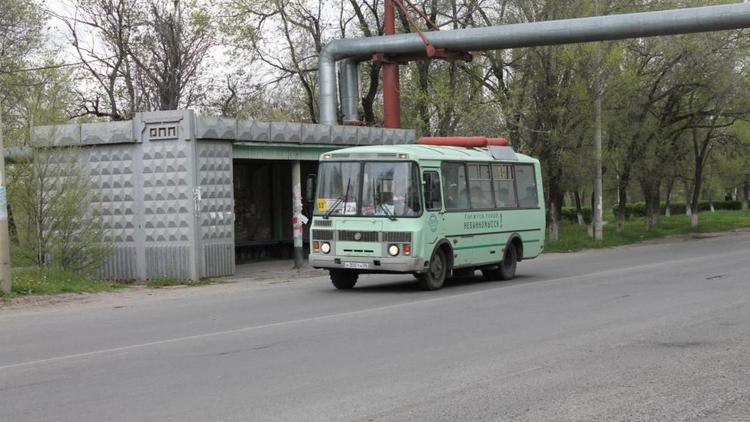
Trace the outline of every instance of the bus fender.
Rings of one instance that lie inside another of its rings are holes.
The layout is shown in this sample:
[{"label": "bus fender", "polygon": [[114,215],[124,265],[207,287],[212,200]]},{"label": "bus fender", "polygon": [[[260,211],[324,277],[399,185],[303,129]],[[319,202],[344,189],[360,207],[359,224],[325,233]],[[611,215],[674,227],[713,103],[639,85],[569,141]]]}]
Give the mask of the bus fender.
[{"label": "bus fender", "polygon": [[520,234],[513,232],[509,237],[503,250],[503,255],[504,257],[505,250],[509,247],[517,247],[517,260],[518,262],[522,261],[523,257],[523,243]]},{"label": "bus fender", "polygon": [[437,250],[442,247],[446,247],[448,251],[447,257],[448,259],[448,272],[445,277],[449,277],[452,275],[453,269],[454,258],[453,249],[450,242],[444,238],[439,240],[435,246],[430,256],[430,260]]}]

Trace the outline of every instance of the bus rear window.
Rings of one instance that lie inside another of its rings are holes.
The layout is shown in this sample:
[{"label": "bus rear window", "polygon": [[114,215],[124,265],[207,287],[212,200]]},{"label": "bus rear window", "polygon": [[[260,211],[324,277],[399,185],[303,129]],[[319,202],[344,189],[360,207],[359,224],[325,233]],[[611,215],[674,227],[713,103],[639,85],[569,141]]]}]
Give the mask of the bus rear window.
[{"label": "bus rear window", "polygon": [[518,190],[518,206],[521,208],[538,208],[539,204],[537,194],[537,187],[535,179],[534,168],[532,165],[515,165],[515,171],[516,183]]}]

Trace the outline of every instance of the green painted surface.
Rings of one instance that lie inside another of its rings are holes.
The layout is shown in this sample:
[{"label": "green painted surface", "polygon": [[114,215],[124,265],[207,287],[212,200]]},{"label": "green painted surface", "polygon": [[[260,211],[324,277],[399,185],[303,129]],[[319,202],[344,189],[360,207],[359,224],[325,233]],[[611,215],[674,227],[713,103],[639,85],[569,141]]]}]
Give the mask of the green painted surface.
[{"label": "green painted surface", "polygon": [[324,145],[306,145],[263,143],[233,143],[233,159],[254,159],[277,160],[289,160],[318,161],[321,154],[340,148],[344,146]]},{"label": "green painted surface", "polygon": [[484,244],[480,245],[476,245],[460,247],[454,247],[454,250],[463,250],[470,249],[491,248],[497,248],[499,244]]}]

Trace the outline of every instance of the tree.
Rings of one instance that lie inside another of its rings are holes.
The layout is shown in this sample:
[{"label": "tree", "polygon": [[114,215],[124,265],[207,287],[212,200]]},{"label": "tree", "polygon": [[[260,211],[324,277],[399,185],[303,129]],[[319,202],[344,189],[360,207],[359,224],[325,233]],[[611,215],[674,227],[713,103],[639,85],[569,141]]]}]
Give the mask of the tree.
[{"label": "tree", "polygon": [[205,66],[204,60],[208,55],[209,49],[216,44],[215,30],[210,16],[195,5],[178,0],[150,0],[145,15],[150,17],[145,25],[139,25],[134,44],[130,45],[128,52],[142,74],[143,99],[149,109],[156,110],[171,110],[179,108],[187,108],[198,103],[205,93],[199,81]]},{"label": "tree", "polygon": [[[324,32],[327,27],[323,12],[327,2],[310,2],[303,0],[283,0],[271,2],[252,0],[234,0],[228,3],[226,15],[231,16],[231,22],[222,26],[229,35],[236,49],[246,52],[251,58],[256,58],[274,71],[275,75],[265,83],[277,85],[292,80],[300,85],[306,115],[304,119],[316,123],[318,118],[317,87],[317,58],[324,44]],[[296,87],[287,85],[283,91],[286,96],[294,96]],[[237,20],[246,22],[255,29],[249,31],[236,25]]]},{"label": "tree", "polygon": [[140,100],[136,96],[137,84],[135,67],[130,56],[131,46],[136,28],[140,25],[142,17],[136,0],[77,0],[75,4],[75,15],[71,17],[57,16],[68,26],[70,33],[70,41],[84,66],[84,73],[94,81],[95,89],[78,90],[77,94],[80,98],[80,116],[87,115],[98,117],[107,117],[113,120],[122,120],[130,118],[135,111],[141,108]]},{"label": "tree", "polygon": [[75,149],[43,149],[36,149],[33,159],[28,162],[14,166],[13,183],[9,184],[9,197],[16,224],[16,234],[15,255],[24,263],[46,268],[52,267],[77,272],[89,273],[97,269],[109,255],[111,247],[103,242],[107,232],[96,216],[91,214],[91,205],[95,200],[94,191],[89,178],[81,169],[77,160],[81,153]]},{"label": "tree", "polygon": [[205,87],[201,85],[200,78],[205,72],[205,60],[211,47],[216,43],[215,30],[211,17],[195,4],[176,0],[149,0],[145,2],[134,0],[77,0],[75,16],[59,16],[70,30],[70,40],[84,66],[84,73],[93,80],[96,90],[80,90],[80,116],[89,115],[119,120],[130,118],[135,111],[168,110],[196,105],[205,97]]}]

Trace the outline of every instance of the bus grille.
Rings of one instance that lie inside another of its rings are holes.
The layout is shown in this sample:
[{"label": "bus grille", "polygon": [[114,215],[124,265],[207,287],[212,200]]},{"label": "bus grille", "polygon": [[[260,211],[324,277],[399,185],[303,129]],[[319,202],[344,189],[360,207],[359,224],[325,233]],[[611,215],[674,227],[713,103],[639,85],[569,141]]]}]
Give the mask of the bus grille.
[{"label": "bus grille", "polygon": [[338,231],[338,240],[349,241],[377,242],[379,239],[378,235],[380,233],[376,231]]},{"label": "bus grille", "polygon": [[383,242],[400,242],[402,243],[407,242],[411,242],[412,236],[412,232],[383,232]]},{"label": "bus grille", "polygon": [[312,238],[315,240],[333,241],[333,231],[329,230],[312,230]]},{"label": "bus grille", "polygon": [[317,227],[331,227],[333,222],[331,221],[333,220],[322,220],[316,219],[315,222],[314,226]]}]

